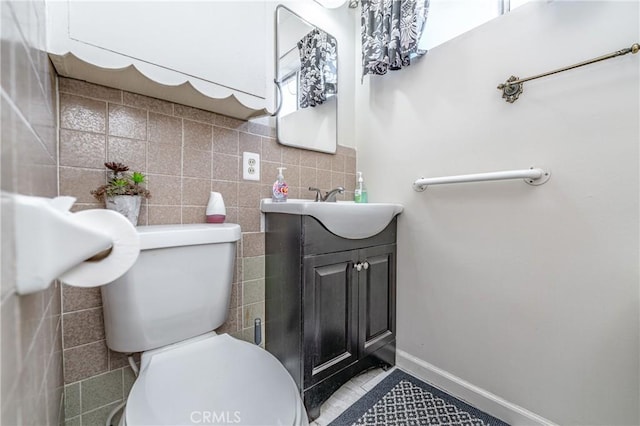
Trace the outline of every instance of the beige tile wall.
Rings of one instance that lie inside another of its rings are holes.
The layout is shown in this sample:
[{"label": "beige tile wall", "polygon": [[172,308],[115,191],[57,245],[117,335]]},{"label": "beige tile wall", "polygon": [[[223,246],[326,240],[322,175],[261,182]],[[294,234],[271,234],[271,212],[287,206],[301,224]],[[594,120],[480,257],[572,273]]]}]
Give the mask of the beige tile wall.
[{"label": "beige tile wall", "polygon": [[[55,75],[47,56],[41,49],[44,44],[45,28],[44,3],[40,1],[1,1],[0,6],[0,112],[0,133],[1,165],[0,186],[3,192],[52,197],[57,196],[56,100]],[[0,425],[55,425],[63,421],[63,388],[60,285],[54,282],[48,290],[25,296],[17,296],[16,289],[14,215],[13,206],[2,201],[0,232],[2,236],[1,258],[0,317],[0,375],[1,387],[0,392],[1,408]]]},{"label": "beige tile wall", "polygon": [[[243,237],[238,245],[235,274],[227,322],[218,330],[252,341],[254,318],[264,318],[264,234],[260,232],[259,199],[269,196],[278,165],[287,167],[285,174],[292,198],[313,197],[305,188],[312,186],[328,189],[340,185],[346,187],[345,199],[352,198],[355,185],[355,150],[340,146],[335,156],[281,146],[275,141],[273,128],[252,122],[246,122],[181,105],[66,78],[60,78],[60,194],[76,196],[78,209],[103,207],[88,193],[106,181],[104,161],[120,161],[147,175],[152,198],[143,205],[139,224],[199,223],[205,221],[205,207],[211,190],[222,193],[227,211],[227,222],[240,223]],[[110,408],[127,395],[131,382],[131,373],[123,356],[109,351],[105,345],[100,292],[92,289],[77,289],[63,286],[64,364],[67,402],[66,409],[67,423],[84,424],[106,414]],[[242,181],[241,161],[243,151],[261,154],[261,181]]]}]

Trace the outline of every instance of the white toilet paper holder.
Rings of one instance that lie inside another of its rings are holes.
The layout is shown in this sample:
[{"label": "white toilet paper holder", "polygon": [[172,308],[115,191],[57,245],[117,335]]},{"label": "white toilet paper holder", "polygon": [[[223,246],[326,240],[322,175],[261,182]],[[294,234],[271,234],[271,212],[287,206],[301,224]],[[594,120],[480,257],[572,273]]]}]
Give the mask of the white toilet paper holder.
[{"label": "white toilet paper holder", "polygon": [[[44,290],[57,278],[64,277],[66,273],[87,261],[92,262],[99,262],[108,257],[114,248],[114,237],[103,229],[99,229],[91,221],[87,221],[87,215],[69,212],[76,199],[71,197],[46,198],[2,193],[2,209],[13,208],[14,214],[16,281],[16,292],[22,295]],[[123,216],[109,210],[95,210],[107,223],[116,222],[118,227],[129,225],[131,229],[126,231],[134,234],[135,241],[129,244],[129,257],[134,257],[124,262],[129,266],[119,267],[123,270],[118,276],[123,274],[135,261],[139,252],[139,241],[136,230]],[[86,284],[74,284],[85,287],[109,283],[113,279],[97,284],[101,278],[97,277]]]}]

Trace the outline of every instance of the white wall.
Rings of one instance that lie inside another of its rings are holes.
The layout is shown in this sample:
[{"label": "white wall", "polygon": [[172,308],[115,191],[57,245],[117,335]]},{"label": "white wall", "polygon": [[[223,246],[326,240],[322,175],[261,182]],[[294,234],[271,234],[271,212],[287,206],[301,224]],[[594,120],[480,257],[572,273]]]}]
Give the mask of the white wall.
[{"label": "white wall", "polygon": [[[400,201],[406,208],[399,221],[398,272],[398,349],[552,421],[565,425],[640,424],[639,391],[639,153],[640,55],[628,55],[525,84],[525,93],[514,105],[504,102],[495,86],[513,74],[525,77],[627,47],[639,39],[639,2],[554,2],[531,3],[437,48],[404,71],[371,78],[365,86],[355,85],[358,96],[357,134],[358,168],[365,173],[371,201]],[[517,181],[436,186],[421,194],[413,191],[410,184],[419,177],[526,168],[531,165],[549,167],[553,173],[549,182],[536,188]]]}]

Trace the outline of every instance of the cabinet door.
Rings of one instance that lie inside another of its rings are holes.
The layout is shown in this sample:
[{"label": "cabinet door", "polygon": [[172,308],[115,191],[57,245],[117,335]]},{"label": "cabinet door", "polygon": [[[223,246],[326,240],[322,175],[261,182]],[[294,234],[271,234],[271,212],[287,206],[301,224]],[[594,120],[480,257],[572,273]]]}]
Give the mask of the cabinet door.
[{"label": "cabinet door", "polygon": [[367,262],[369,267],[359,272],[359,345],[361,352],[360,356],[363,357],[375,351],[395,339],[395,329],[396,259],[396,245],[389,245],[377,246],[360,250],[359,254],[360,262]]},{"label": "cabinet door", "polygon": [[358,293],[357,276],[352,265],[357,261],[357,250],[317,256],[304,257],[304,299],[303,303],[304,315],[304,380],[306,388],[340,370],[358,359],[358,330],[357,326],[358,316]]}]

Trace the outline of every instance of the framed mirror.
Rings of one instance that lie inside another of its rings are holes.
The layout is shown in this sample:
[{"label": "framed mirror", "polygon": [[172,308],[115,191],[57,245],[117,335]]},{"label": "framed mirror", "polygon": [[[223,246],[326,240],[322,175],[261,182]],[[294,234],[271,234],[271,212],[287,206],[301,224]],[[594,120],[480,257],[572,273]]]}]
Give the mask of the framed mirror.
[{"label": "framed mirror", "polygon": [[276,130],[279,144],[335,154],[337,145],[337,107],[338,85],[337,41],[335,37],[304,19],[283,5],[279,5],[276,9],[275,25],[276,29],[275,58],[275,73],[278,90],[279,107],[276,117]]}]

